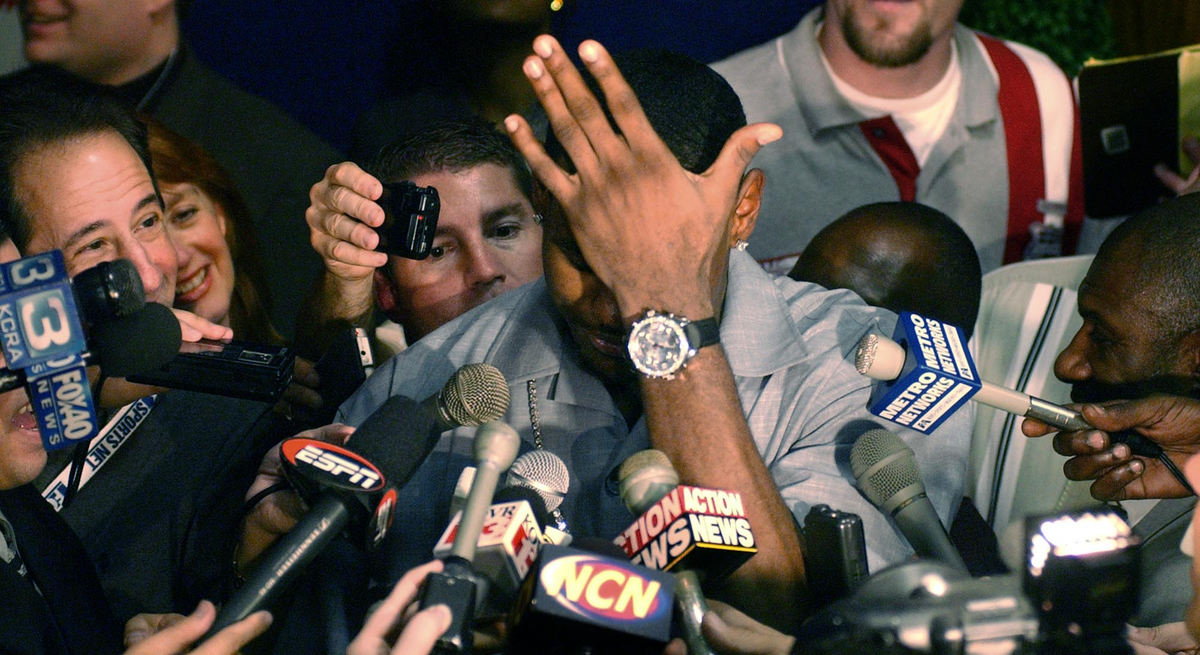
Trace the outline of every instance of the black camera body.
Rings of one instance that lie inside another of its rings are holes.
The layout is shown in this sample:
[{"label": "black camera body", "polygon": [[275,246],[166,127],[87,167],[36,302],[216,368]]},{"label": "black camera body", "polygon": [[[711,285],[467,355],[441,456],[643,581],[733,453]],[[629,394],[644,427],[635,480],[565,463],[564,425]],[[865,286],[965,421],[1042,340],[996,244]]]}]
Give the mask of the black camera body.
[{"label": "black camera body", "polygon": [[853,513],[836,510],[823,503],[812,507],[805,518],[803,549],[806,574],[817,606],[823,606],[831,601],[843,598],[855,589],[868,575],[866,545],[861,517]]},{"label": "black camera body", "polygon": [[1050,518],[1027,518],[1026,560],[1023,572],[976,579],[939,562],[917,561],[890,566],[861,582],[851,595],[819,611],[804,624],[798,636],[798,653],[817,655],[829,653],[869,652],[875,655],[911,654],[960,655],[983,652],[1010,655],[1114,655],[1132,652],[1125,640],[1125,625],[1137,604],[1139,573],[1139,539],[1117,515],[1109,510],[1092,510]]},{"label": "black camera body", "polygon": [[430,254],[435,235],[440,208],[440,201],[436,187],[421,187],[410,181],[383,183],[383,193],[377,202],[385,212],[385,222],[375,230],[380,237],[376,250],[420,261]]}]

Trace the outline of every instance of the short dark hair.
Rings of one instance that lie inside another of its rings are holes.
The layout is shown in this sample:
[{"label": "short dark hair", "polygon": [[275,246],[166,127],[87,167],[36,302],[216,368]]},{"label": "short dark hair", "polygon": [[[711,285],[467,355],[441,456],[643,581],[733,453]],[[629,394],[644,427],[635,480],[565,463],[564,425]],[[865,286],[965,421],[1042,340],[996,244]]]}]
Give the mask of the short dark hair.
[{"label": "short dark hair", "polygon": [[[805,248],[788,276],[794,279],[816,283],[829,288],[849,287],[870,303],[896,311],[910,311],[961,327],[968,337],[972,334],[981,300],[981,265],[975,248],[965,231],[943,212],[920,203],[893,201],[867,204],[851,210],[818,232]],[[870,249],[871,240],[891,237],[901,249],[893,252],[875,252]],[[840,261],[829,252],[838,248],[853,248],[850,261]],[[851,281],[865,278],[870,289],[859,288]]]},{"label": "short dark hair", "polygon": [[1125,220],[1110,233],[1097,252],[1093,265],[1102,265],[1116,256],[1131,257],[1136,277],[1147,288],[1154,288],[1154,310],[1163,330],[1175,337],[1200,330],[1200,261],[1195,254],[1200,251],[1200,193],[1193,193],[1165,201],[1144,210]]},{"label": "short dark hair", "polygon": [[383,182],[398,182],[418,175],[439,171],[458,171],[489,163],[499,165],[511,170],[518,188],[528,198],[532,196],[533,180],[531,171],[508,137],[487,121],[478,117],[436,121],[417,132],[384,147],[364,168]]},{"label": "short dark hair", "polygon": [[[137,154],[153,182],[146,128],[137,118],[130,107],[102,89],[46,67],[35,67],[0,78],[0,223],[5,226],[19,249],[24,252],[33,233],[30,218],[17,200],[14,179],[15,170],[26,157],[44,148],[104,133],[113,133],[125,140]],[[159,196],[156,182],[155,193]]]},{"label": "short dark hair", "polygon": [[[634,49],[613,55],[614,61],[636,96],[652,127],[684,168],[693,173],[703,172],[714,162],[731,135],[747,123],[741,102],[736,93],[723,77],[705,64],[685,55],[656,49]],[[551,132],[547,137],[545,147],[548,154],[569,170],[574,170],[561,145]],[[613,120],[597,81],[583,70],[586,82],[603,106],[611,124]]]}]

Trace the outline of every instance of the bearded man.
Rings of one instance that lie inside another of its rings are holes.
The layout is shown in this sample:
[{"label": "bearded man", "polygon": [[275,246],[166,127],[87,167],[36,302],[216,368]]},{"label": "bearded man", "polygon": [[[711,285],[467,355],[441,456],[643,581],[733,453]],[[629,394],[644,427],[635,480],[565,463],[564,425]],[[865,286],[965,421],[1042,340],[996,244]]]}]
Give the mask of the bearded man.
[{"label": "bearded man", "polygon": [[1068,78],[1047,56],[1026,46],[979,34],[956,22],[963,0],[830,0],[809,12],[791,32],[712,65],[740,95],[749,121],[770,121],[783,127],[783,140],[758,154],[754,162],[770,179],[750,252],[772,270],[787,273],[799,253],[818,231],[849,210],[875,201],[917,201],[956,219],[974,243],[984,272],[1014,260],[1073,252],[1082,220],[1081,175],[1075,105]]}]

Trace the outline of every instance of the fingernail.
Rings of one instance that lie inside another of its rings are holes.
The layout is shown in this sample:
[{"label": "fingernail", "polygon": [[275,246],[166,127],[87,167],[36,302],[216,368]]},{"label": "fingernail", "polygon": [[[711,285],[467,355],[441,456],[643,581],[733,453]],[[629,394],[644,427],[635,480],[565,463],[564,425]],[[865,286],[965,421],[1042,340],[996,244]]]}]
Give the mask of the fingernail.
[{"label": "fingernail", "polygon": [[536,38],[533,43],[533,49],[538,55],[544,58],[551,56],[553,49],[552,43],[550,37],[544,35]]},{"label": "fingernail", "polygon": [[519,123],[518,119],[514,116],[509,116],[504,119],[504,125],[507,131],[511,133],[515,133],[519,127]]},{"label": "fingernail", "polygon": [[1135,460],[1130,464],[1130,468],[1134,474],[1141,475],[1144,470],[1144,464],[1139,460]]},{"label": "fingernail", "polygon": [[144,640],[150,636],[149,631],[130,631],[125,633],[124,637],[126,646],[132,646]]},{"label": "fingernail", "polygon": [[588,41],[586,41],[580,45],[579,51],[581,59],[589,63],[595,63],[599,57],[599,49],[596,43]]},{"label": "fingernail", "polygon": [[756,137],[756,139],[759,145],[765,145],[773,142],[781,138],[783,134],[782,129],[777,126],[772,126],[758,130]]},{"label": "fingernail", "polygon": [[1104,447],[1104,438],[1102,434],[1098,432],[1091,432],[1087,438],[1087,444],[1094,449],[1099,449]]},{"label": "fingernail", "polygon": [[1113,453],[1115,457],[1122,460],[1127,459],[1130,455],[1130,450],[1128,446],[1124,444],[1120,444],[1113,448]]},{"label": "fingernail", "polygon": [[539,61],[532,59],[525,61],[524,69],[527,76],[532,79],[540,79],[544,72],[544,69]]}]

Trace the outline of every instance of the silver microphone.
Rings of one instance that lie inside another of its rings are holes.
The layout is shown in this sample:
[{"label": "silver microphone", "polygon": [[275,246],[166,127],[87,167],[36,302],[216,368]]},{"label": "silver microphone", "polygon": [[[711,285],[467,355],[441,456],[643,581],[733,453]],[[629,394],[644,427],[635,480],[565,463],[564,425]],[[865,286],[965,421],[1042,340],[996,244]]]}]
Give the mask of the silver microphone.
[{"label": "silver microphone", "polygon": [[852,470],[860,488],[871,503],[893,519],[918,556],[937,560],[963,571],[967,570],[957,550],[950,541],[946,531],[927,496],[913,450],[896,435],[884,429],[876,429],[867,432],[858,439],[852,448],[850,459]]}]

